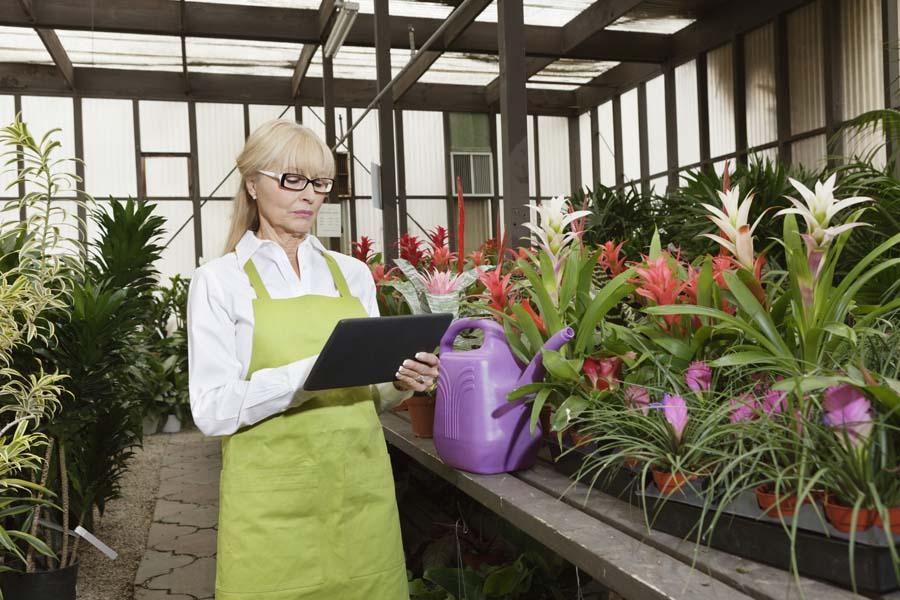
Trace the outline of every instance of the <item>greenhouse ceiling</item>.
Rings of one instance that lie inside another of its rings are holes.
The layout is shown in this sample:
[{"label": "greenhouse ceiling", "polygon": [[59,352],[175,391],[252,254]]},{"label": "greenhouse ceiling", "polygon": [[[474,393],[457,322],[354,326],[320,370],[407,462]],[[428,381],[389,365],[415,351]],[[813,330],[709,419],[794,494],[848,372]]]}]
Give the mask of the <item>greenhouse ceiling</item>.
[{"label": "greenhouse ceiling", "polygon": [[[336,106],[366,106],[378,92],[376,39],[380,35],[389,57],[391,78],[407,67],[392,93],[397,108],[474,111],[497,110],[500,101],[501,20],[496,0],[389,1],[389,21],[378,24],[374,0],[359,0],[359,13],[342,47],[333,59],[325,59],[319,50],[335,20],[335,0],[64,0],[14,0],[0,3],[0,92],[209,101],[323,105],[323,80],[331,79]],[[737,3],[718,0],[524,0],[520,25],[511,30],[510,48],[524,48],[524,55],[512,50],[511,58],[523,61],[529,113],[573,116],[675,64],[722,43],[807,0],[763,0]],[[444,28],[426,51],[416,51],[445,23]]]}]

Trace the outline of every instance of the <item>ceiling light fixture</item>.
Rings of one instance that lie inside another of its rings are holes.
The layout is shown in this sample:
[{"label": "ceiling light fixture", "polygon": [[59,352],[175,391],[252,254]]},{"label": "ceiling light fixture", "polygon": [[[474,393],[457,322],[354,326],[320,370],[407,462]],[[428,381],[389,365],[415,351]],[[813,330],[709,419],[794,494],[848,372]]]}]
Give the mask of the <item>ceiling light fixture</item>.
[{"label": "ceiling light fixture", "polygon": [[333,26],[323,48],[325,58],[333,58],[337,53],[346,39],[355,21],[359,11],[359,4],[355,2],[337,1],[336,6],[337,12]]}]

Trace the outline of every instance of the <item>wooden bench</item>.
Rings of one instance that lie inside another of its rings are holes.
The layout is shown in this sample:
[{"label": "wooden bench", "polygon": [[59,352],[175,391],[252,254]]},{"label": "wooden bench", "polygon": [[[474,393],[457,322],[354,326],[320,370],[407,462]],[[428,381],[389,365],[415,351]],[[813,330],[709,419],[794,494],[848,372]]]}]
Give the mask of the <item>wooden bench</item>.
[{"label": "wooden bench", "polygon": [[[754,598],[760,600],[781,600],[800,597],[799,588],[808,600],[843,600],[855,597],[850,591],[806,578],[794,579],[788,572],[709,548],[701,547],[662,532],[647,530],[642,512],[630,504],[595,490],[588,493],[588,488],[556,472],[546,460],[541,460],[535,468],[517,473],[487,476],[460,471],[444,464],[437,455],[432,440],[414,437],[405,413],[389,413],[381,416],[384,433],[388,443],[587,573],[602,585],[628,600],[662,599],[711,600]],[[880,597],[884,600],[900,600],[900,591]]]}]

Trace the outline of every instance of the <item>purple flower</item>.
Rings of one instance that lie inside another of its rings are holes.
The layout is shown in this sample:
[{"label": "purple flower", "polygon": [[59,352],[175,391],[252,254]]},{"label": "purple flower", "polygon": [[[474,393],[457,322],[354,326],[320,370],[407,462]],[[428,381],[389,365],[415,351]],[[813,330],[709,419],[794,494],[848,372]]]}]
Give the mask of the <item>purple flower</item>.
[{"label": "purple flower", "polygon": [[752,395],[748,393],[744,393],[736,397],[731,399],[730,403],[732,407],[732,411],[730,417],[731,423],[736,423],[749,420],[753,418],[756,408],[756,402]]},{"label": "purple flower", "polygon": [[662,403],[662,408],[665,418],[673,428],[677,442],[681,441],[683,433],[688,421],[688,409],[684,399],[678,395],[665,394]]},{"label": "purple flower", "polygon": [[685,374],[685,380],[687,385],[692,391],[697,392],[707,391],[711,388],[712,374],[712,369],[702,361],[694,361],[689,366]]},{"label": "purple flower", "polygon": [[847,433],[854,444],[862,443],[866,441],[871,433],[873,425],[872,420],[871,404],[862,392],[850,384],[842,384],[827,389],[824,394],[825,423],[834,428],[843,430]]},{"label": "purple flower", "polygon": [[785,400],[787,395],[785,391],[772,390],[770,389],[765,396],[762,403],[762,407],[767,414],[779,414],[783,412],[785,408]]},{"label": "purple flower", "polygon": [[626,387],[625,394],[626,404],[633,408],[639,408],[645,416],[648,414],[650,403],[650,396],[648,390],[641,386],[630,385]]}]

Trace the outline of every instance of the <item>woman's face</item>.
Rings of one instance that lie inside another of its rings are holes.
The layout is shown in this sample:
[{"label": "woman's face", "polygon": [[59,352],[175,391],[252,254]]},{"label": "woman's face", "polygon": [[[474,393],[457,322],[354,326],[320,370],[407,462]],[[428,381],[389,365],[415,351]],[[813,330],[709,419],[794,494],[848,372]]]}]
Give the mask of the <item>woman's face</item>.
[{"label": "woman's face", "polygon": [[[260,218],[260,225],[266,224],[279,232],[294,235],[304,235],[310,232],[320,207],[327,197],[327,193],[316,192],[311,181],[303,190],[298,191],[282,187],[279,179],[258,172],[255,177],[246,183],[251,197],[255,196]],[[280,172],[275,173],[280,178]]]}]

